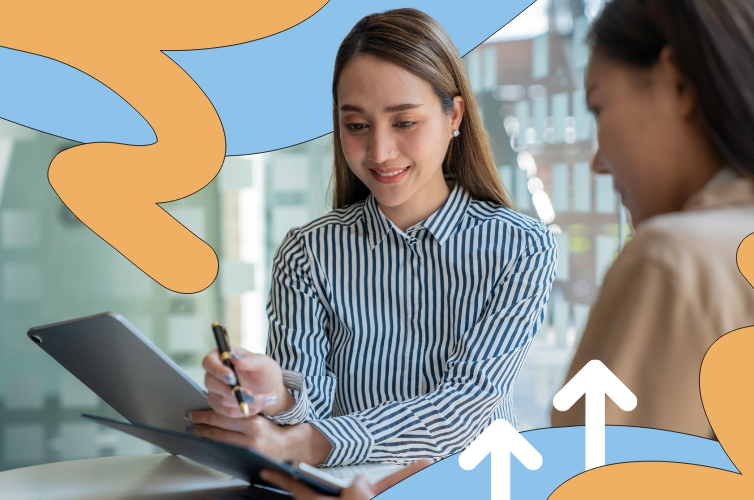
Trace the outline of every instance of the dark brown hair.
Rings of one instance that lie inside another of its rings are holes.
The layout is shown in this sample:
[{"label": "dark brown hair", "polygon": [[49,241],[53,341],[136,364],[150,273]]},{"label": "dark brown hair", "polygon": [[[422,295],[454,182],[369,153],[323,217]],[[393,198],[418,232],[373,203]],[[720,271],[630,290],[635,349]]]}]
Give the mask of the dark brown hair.
[{"label": "dark brown hair", "polygon": [[461,135],[450,142],[442,167],[445,176],[453,178],[476,199],[494,202],[509,208],[513,206],[497,172],[494,158],[463,63],[457,50],[447,33],[437,21],[419,10],[404,8],[366,16],[357,23],[342,42],[336,56],[332,88],[333,98],[333,145],[334,149],[333,190],[333,208],[336,209],[366,199],[369,194],[368,188],[356,177],[348,166],[341,146],[337,94],[338,81],[346,64],[357,56],[371,55],[395,64],[415,74],[428,82],[440,100],[444,113],[452,113],[454,97],[461,96],[466,104],[460,128]]},{"label": "dark brown hair", "polygon": [[648,67],[657,62],[661,51],[665,46],[673,46],[680,69],[697,91],[698,104],[710,142],[729,165],[744,174],[754,175],[754,52],[754,3],[750,0],[611,0],[604,7],[601,13],[594,22],[588,35],[588,41],[595,50],[600,50],[609,57],[642,68]]}]

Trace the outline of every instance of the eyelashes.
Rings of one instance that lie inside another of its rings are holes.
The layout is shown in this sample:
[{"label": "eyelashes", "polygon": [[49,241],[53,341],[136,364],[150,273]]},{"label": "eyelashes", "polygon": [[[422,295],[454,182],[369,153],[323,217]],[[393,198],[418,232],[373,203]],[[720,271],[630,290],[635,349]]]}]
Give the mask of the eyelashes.
[{"label": "eyelashes", "polygon": [[[348,123],[343,126],[348,130],[355,133],[359,133],[364,131],[370,126],[365,123]],[[399,121],[401,122],[396,122],[393,126],[397,128],[401,131],[405,131],[413,129],[419,122],[415,121]]]}]

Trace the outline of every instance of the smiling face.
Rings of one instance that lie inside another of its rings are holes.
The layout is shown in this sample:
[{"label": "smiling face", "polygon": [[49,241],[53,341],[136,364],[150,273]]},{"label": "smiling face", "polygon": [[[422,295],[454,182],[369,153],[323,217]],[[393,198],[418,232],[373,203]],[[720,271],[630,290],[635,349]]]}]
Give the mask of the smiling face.
[{"label": "smiling face", "polygon": [[595,50],[590,61],[585,82],[587,93],[587,105],[597,119],[599,147],[592,161],[592,167],[596,174],[611,174],[623,204],[629,210],[634,226],[655,215],[680,210],[691,195],[702,187],[720,167],[720,162],[702,128],[694,91],[675,65],[671,49],[667,48],[661,54],[659,61],[649,68],[641,69],[613,60],[599,50]]},{"label": "smiling face", "polygon": [[349,167],[373,194],[386,216],[391,219],[390,212],[416,213],[420,218],[417,222],[434,212],[447,198],[449,189],[443,177],[442,166],[450,140],[454,140],[453,131],[459,127],[463,111],[463,99],[455,97],[453,111],[449,114],[443,112],[440,100],[426,81],[401,67],[370,55],[356,57],[347,64],[340,75],[337,88],[340,138],[343,152]]}]

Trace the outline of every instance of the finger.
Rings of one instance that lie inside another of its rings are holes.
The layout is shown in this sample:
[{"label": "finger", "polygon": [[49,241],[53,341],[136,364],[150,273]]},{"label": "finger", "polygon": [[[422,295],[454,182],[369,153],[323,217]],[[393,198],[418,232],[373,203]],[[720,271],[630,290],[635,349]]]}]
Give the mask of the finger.
[{"label": "finger", "polygon": [[222,387],[222,383],[214,381],[208,380],[209,376],[205,377],[205,384],[209,391],[207,398],[212,408],[224,415],[235,418],[251,416],[261,413],[265,408],[278,402],[277,395],[253,394],[249,389],[241,388],[242,399],[247,405],[248,414],[244,415],[240,409],[240,405],[235,395],[229,386]]},{"label": "finger", "polygon": [[376,494],[379,494],[417,472],[434,463],[431,459],[421,459],[408,466],[388,476],[377,482],[374,486],[374,490]]},{"label": "finger", "polygon": [[273,368],[277,363],[268,356],[263,354],[253,353],[239,349],[232,358],[232,363],[236,371],[253,372],[262,372],[269,368]]},{"label": "finger", "polygon": [[218,349],[214,349],[205,356],[202,361],[202,368],[208,373],[212,375],[219,380],[223,380],[228,384],[232,384],[236,382],[235,374],[233,372],[229,367],[225,366],[220,357]]},{"label": "finger", "polygon": [[216,427],[200,424],[195,426],[194,436],[200,437],[228,443],[231,444],[247,448],[254,446],[255,441],[244,434]]},{"label": "finger", "polygon": [[208,392],[214,394],[222,400],[227,400],[226,404],[229,406],[231,401],[235,401],[235,398],[231,392],[232,386],[225,382],[218,379],[209,373],[205,373],[204,384]]},{"label": "finger", "polygon": [[238,346],[231,346],[231,355],[236,355],[241,357],[244,355],[249,354],[252,352]]},{"label": "finger", "polygon": [[232,405],[226,405],[212,393],[207,394],[207,401],[215,412],[230,418],[246,418],[247,416],[243,414],[237,402]]},{"label": "finger", "polygon": [[289,476],[278,472],[265,469],[260,473],[260,477],[264,480],[285,491],[292,493],[295,500],[329,500],[335,497],[325,496],[318,494],[303,484]]}]

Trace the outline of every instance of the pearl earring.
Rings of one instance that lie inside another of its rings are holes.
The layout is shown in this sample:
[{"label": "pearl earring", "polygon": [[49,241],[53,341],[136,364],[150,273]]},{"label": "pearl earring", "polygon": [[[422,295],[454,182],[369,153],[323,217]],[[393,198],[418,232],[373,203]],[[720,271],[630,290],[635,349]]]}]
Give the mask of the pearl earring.
[{"label": "pearl earring", "polygon": [[457,129],[456,128],[453,132],[455,138],[456,137],[460,136],[460,131]]}]

